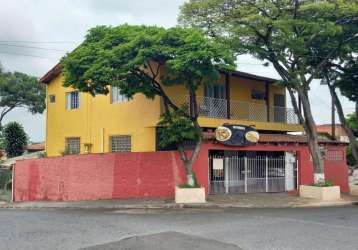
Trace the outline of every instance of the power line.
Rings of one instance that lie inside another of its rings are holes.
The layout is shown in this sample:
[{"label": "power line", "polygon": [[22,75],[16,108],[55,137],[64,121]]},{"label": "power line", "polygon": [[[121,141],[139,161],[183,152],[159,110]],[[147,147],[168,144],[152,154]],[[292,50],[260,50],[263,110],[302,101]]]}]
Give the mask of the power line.
[{"label": "power line", "polygon": [[0,40],[0,43],[24,43],[41,44],[62,44],[77,43],[79,42],[73,41],[33,41],[17,40]]},{"label": "power line", "polygon": [[30,46],[22,45],[6,44],[0,43],[0,46],[18,47],[23,48],[35,49],[44,50],[52,51],[63,52],[67,52],[69,51],[63,50],[62,50],[51,48],[38,47]]},{"label": "power line", "polygon": [[49,57],[34,55],[20,53],[6,52],[1,52],[0,50],[0,54],[14,55],[19,56],[33,57],[35,58],[50,59],[57,59],[57,60],[60,58],[56,57]]}]

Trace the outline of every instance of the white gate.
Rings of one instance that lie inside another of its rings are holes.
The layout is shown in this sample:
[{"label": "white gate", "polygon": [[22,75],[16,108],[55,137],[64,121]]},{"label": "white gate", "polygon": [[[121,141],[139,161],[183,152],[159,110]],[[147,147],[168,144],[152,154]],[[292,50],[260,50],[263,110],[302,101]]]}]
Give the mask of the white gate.
[{"label": "white gate", "polygon": [[272,157],[268,156],[229,156],[225,157],[219,156],[211,156],[209,160],[210,164],[209,169],[210,193],[247,193],[270,192],[283,192],[295,189],[294,181],[295,177],[295,156],[291,153],[287,153],[284,155]]}]

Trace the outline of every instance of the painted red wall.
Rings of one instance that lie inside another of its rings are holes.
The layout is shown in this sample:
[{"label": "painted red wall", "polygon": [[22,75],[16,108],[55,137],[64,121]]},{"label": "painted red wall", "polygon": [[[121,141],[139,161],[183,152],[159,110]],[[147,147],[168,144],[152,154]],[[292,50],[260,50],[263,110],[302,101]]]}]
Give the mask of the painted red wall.
[{"label": "painted red wall", "polygon": [[[185,182],[185,171],[177,152],[150,152],[146,153],[113,153],[82,155],[36,159],[17,161],[14,171],[14,201],[49,200],[87,200],[141,198],[172,198],[174,194],[174,186]],[[313,184],[313,168],[308,149],[305,145],[267,145],[240,147],[240,150],[265,151],[291,151],[297,153],[299,165],[299,173],[298,180],[300,184]],[[199,155],[193,167],[199,183],[208,191],[208,158],[209,150],[238,150],[238,147],[230,147],[219,144],[204,142]],[[345,160],[325,161],[325,171],[326,179],[332,181],[341,187],[342,192],[348,192],[348,169]],[[328,150],[343,150],[345,155],[344,146],[328,146]]]},{"label": "painted red wall", "polygon": [[166,198],[173,197],[175,185],[183,183],[185,179],[185,175],[183,165],[176,152],[157,152],[155,153],[119,153],[97,154],[75,156],[55,157],[17,161],[14,171],[14,195],[15,201],[52,200],[86,200],[109,199],[132,198]]}]

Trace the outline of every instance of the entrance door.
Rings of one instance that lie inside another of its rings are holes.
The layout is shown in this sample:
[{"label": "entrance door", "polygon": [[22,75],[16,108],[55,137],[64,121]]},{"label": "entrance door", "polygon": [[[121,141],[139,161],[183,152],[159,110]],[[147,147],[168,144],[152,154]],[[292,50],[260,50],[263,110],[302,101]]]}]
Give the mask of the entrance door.
[{"label": "entrance door", "polygon": [[295,156],[293,153],[275,152],[255,152],[233,151],[224,151],[226,152],[219,155],[221,156],[211,156],[209,160],[210,164],[209,168],[210,188],[210,193],[248,193],[271,192],[283,192],[295,189]]},{"label": "entrance door", "polygon": [[225,85],[221,84],[215,84],[217,85],[209,86],[205,86],[204,91],[204,97],[203,106],[201,109],[205,116],[212,117],[226,118],[227,116],[227,101],[225,96],[226,94]]},{"label": "entrance door", "polygon": [[285,95],[275,94],[274,97],[274,122],[286,123],[286,104]]}]

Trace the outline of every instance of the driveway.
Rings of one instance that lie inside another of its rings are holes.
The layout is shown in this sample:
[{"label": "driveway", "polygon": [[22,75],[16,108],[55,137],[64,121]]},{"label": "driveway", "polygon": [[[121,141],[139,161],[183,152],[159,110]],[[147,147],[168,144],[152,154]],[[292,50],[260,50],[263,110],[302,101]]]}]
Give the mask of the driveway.
[{"label": "driveway", "polygon": [[140,210],[84,209],[78,210],[62,209],[44,209],[28,210],[4,209],[0,210],[0,249],[82,249],[167,249],[168,245],[175,249],[209,249],[208,246],[216,246],[211,249],[234,249],[238,247],[245,249],[357,249],[358,243],[358,207],[353,205],[348,207],[324,208],[281,208],[271,209],[267,208],[255,209],[187,209],[165,210]]}]

